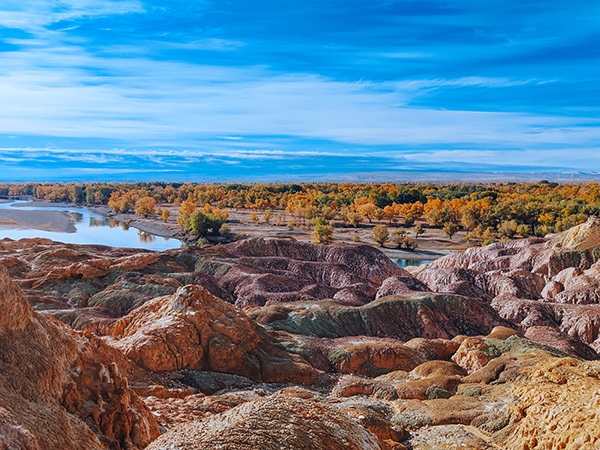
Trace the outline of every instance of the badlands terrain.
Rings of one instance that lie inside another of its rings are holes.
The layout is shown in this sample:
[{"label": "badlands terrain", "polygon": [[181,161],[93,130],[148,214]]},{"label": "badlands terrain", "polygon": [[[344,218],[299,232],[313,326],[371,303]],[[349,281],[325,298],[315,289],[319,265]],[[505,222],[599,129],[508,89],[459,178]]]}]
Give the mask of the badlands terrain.
[{"label": "badlands terrain", "polygon": [[451,254],[418,268],[401,269],[376,248],[366,245],[317,246],[288,238],[253,238],[214,247],[189,247],[160,253],[120,248],[61,244],[42,239],[0,241],[0,449],[232,449],[596,449],[600,448],[600,219],[594,218],[559,235],[502,242]]}]

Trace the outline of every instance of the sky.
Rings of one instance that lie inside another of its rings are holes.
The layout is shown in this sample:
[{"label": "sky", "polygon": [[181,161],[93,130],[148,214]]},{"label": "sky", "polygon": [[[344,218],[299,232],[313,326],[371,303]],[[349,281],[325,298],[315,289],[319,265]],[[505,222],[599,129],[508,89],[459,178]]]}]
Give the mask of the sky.
[{"label": "sky", "polygon": [[600,3],[596,0],[453,0],[306,0],[301,2],[260,0],[1,0],[0,5],[0,180],[93,181],[163,180],[168,181],[272,181],[398,178],[426,173],[600,173]]}]

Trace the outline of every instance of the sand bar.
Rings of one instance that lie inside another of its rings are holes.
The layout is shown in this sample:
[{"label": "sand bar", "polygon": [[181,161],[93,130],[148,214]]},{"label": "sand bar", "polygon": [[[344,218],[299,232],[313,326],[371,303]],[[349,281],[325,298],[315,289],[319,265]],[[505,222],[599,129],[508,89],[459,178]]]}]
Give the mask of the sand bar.
[{"label": "sand bar", "polygon": [[44,211],[36,210],[0,209],[0,229],[36,229],[45,231],[65,233],[76,233],[75,220],[71,215],[63,211],[50,210]]}]

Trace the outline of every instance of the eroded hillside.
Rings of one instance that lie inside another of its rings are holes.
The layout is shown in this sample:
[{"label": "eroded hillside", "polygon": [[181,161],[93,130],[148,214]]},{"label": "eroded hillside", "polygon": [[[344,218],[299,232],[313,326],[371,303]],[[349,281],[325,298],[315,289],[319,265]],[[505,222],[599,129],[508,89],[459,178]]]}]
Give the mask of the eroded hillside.
[{"label": "eroded hillside", "polygon": [[509,241],[450,255],[410,272],[396,266],[379,251],[366,245],[322,247],[286,239],[253,239],[210,248],[191,247],[159,253],[95,246],[64,245],[41,239],[0,242],[1,351],[0,444],[3,448],[228,449],[359,449],[522,449],[545,448],[594,449],[600,445],[600,363],[596,361],[600,347],[600,223],[591,220],[558,236]]}]

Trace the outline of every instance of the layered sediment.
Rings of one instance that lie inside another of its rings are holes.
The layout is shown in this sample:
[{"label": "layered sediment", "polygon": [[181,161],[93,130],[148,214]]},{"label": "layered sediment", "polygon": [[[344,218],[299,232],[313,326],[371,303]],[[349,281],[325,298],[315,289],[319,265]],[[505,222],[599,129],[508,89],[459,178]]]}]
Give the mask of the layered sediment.
[{"label": "layered sediment", "polygon": [[410,273],[396,266],[377,249],[367,246],[318,246],[287,239],[252,239],[210,248],[190,247],[161,253],[99,246],[65,245],[42,239],[0,241],[0,382],[0,447],[42,449],[300,449],[431,449],[435,448],[508,449],[544,448],[595,449],[600,445],[600,365],[596,351],[600,349],[600,226],[594,219],[558,236],[504,242],[447,256]]}]

